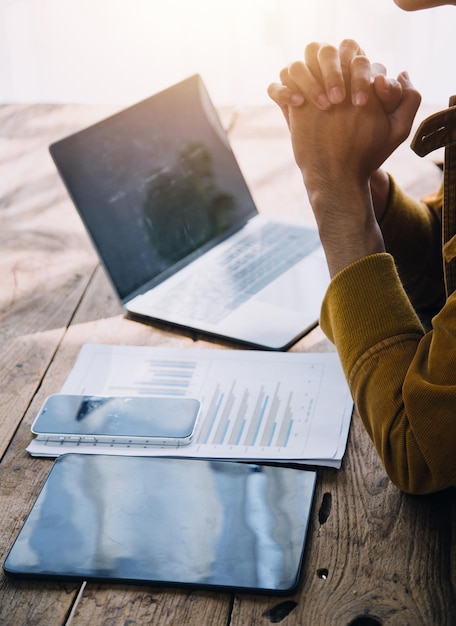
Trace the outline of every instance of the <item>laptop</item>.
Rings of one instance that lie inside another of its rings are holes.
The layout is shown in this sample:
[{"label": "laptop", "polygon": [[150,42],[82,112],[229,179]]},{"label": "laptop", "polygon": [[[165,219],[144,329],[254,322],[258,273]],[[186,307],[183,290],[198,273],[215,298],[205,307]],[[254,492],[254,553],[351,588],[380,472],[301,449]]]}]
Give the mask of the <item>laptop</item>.
[{"label": "laptop", "polygon": [[157,321],[265,349],[284,350],[317,324],[322,300],[330,279],[317,230],[259,214],[216,111],[200,76],[194,75],[162,91],[50,146],[50,153],[89,234],[124,308],[131,317],[147,322]]},{"label": "laptop", "polygon": [[301,571],[317,473],[312,470],[224,461],[123,456],[64,454],[54,463],[48,478],[3,565],[7,574],[18,577],[55,579],[63,584],[69,579],[126,583],[187,586],[255,592],[289,593],[297,588]]}]

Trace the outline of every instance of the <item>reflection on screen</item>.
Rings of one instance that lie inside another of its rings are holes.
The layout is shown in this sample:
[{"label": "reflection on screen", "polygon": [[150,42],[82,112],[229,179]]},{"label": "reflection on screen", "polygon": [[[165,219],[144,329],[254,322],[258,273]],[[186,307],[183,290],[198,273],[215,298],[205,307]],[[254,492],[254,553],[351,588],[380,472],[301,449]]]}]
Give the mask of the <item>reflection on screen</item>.
[{"label": "reflection on screen", "polygon": [[76,455],[63,455],[54,466],[49,479],[10,554],[5,565],[11,573],[106,579],[120,581],[155,582],[277,591],[289,590],[297,584],[300,570],[315,481],[315,472],[295,469],[231,462],[178,459]]},{"label": "reflection on screen", "polygon": [[150,281],[173,271],[172,266],[200,247],[213,245],[217,238],[232,231],[257,212],[253,201],[216,113],[199,76],[194,76],[176,85],[52,146],[51,151],[64,181],[121,298],[125,298]]},{"label": "reflection on screen", "polygon": [[235,220],[235,197],[217,187],[210,150],[204,144],[195,142],[184,147],[177,156],[175,165],[158,171],[151,176],[147,189],[144,207],[144,220],[151,239],[152,246],[158,253],[161,259],[170,263],[180,260],[210,240],[222,234]]},{"label": "reflection on screen", "polygon": [[132,437],[181,438],[191,436],[199,407],[199,402],[189,398],[131,397],[106,397],[57,394],[48,398],[33,427],[33,432],[48,434],[81,435],[98,435]]}]

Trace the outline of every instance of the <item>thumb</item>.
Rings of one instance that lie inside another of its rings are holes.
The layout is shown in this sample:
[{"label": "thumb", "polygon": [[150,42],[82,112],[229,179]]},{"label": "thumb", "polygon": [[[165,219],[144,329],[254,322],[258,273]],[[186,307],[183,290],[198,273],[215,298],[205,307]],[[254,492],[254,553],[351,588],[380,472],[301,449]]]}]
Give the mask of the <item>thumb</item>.
[{"label": "thumb", "polygon": [[403,119],[410,118],[410,126],[412,125],[413,121],[421,102],[421,95],[414,87],[407,72],[402,72],[398,77],[398,81],[401,85],[402,89],[402,98],[400,104],[397,108],[397,112]]},{"label": "thumb", "polygon": [[403,89],[401,81],[389,78],[382,74],[377,74],[374,78],[374,89],[377,96],[381,102],[384,110],[387,114],[393,113],[398,106],[403,96]]},{"label": "thumb", "polygon": [[401,141],[405,140],[409,134],[417,111],[421,102],[421,95],[414,87],[409,77],[407,72],[402,72],[398,77],[398,81],[401,85],[402,89],[402,97],[399,104],[390,117],[394,122],[398,135],[398,140]]}]

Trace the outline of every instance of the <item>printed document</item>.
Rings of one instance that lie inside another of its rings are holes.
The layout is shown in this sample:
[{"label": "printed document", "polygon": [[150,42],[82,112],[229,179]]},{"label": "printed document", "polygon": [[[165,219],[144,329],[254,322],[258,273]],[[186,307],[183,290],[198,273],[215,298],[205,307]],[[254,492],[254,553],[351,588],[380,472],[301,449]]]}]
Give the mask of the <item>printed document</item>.
[{"label": "printed document", "polygon": [[87,344],[83,346],[72,370],[60,393],[69,394],[116,396],[165,396],[197,398],[202,402],[202,408],[193,442],[189,445],[176,448],[139,444],[105,444],[98,442],[50,442],[33,439],[27,450],[35,456],[57,456],[67,452],[133,455],[177,456],[203,458],[290,462],[339,468],[345,451],[353,405],[337,353],[284,353],[238,350],[208,349],[180,349],[155,347]]}]

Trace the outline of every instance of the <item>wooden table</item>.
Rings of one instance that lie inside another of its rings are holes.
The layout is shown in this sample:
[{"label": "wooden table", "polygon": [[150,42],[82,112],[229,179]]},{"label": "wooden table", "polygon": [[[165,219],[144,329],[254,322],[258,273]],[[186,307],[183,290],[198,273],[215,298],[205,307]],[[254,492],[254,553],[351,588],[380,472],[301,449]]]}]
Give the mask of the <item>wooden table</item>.
[{"label": "wooden table", "polygon": [[[355,414],[342,470],[320,469],[300,590],[290,598],[115,585],[44,582],[8,579],[0,572],[0,625],[121,625],[168,624],[237,626],[274,623],[305,626],[332,625],[442,625],[456,624],[456,512],[454,490],[427,497],[408,497],[391,485],[363,428]],[[106,115],[115,109],[74,105],[7,105],[0,107],[0,239],[1,243],[0,306],[1,368],[0,399],[0,556],[2,563],[52,465],[50,460],[29,457],[25,449],[31,438],[30,424],[46,396],[59,390],[69,372],[82,345],[88,342],[208,348],[229,346],[159,328],[147,326],[126,319],[46,150],[49,143]],[[276,109],[266,107],[232,115],[230,111],[222,111],[224,121],[229,127],[233,145],[261,212],[279,212],[313,222],[299,176],[293,162],[285,125]],[[391,164],[401,182],[417,194],[422,191],[422,178],[438,176],[436,167],[404,152]],[[298,351],[334,349],[318,327],[291,349]]]}]

